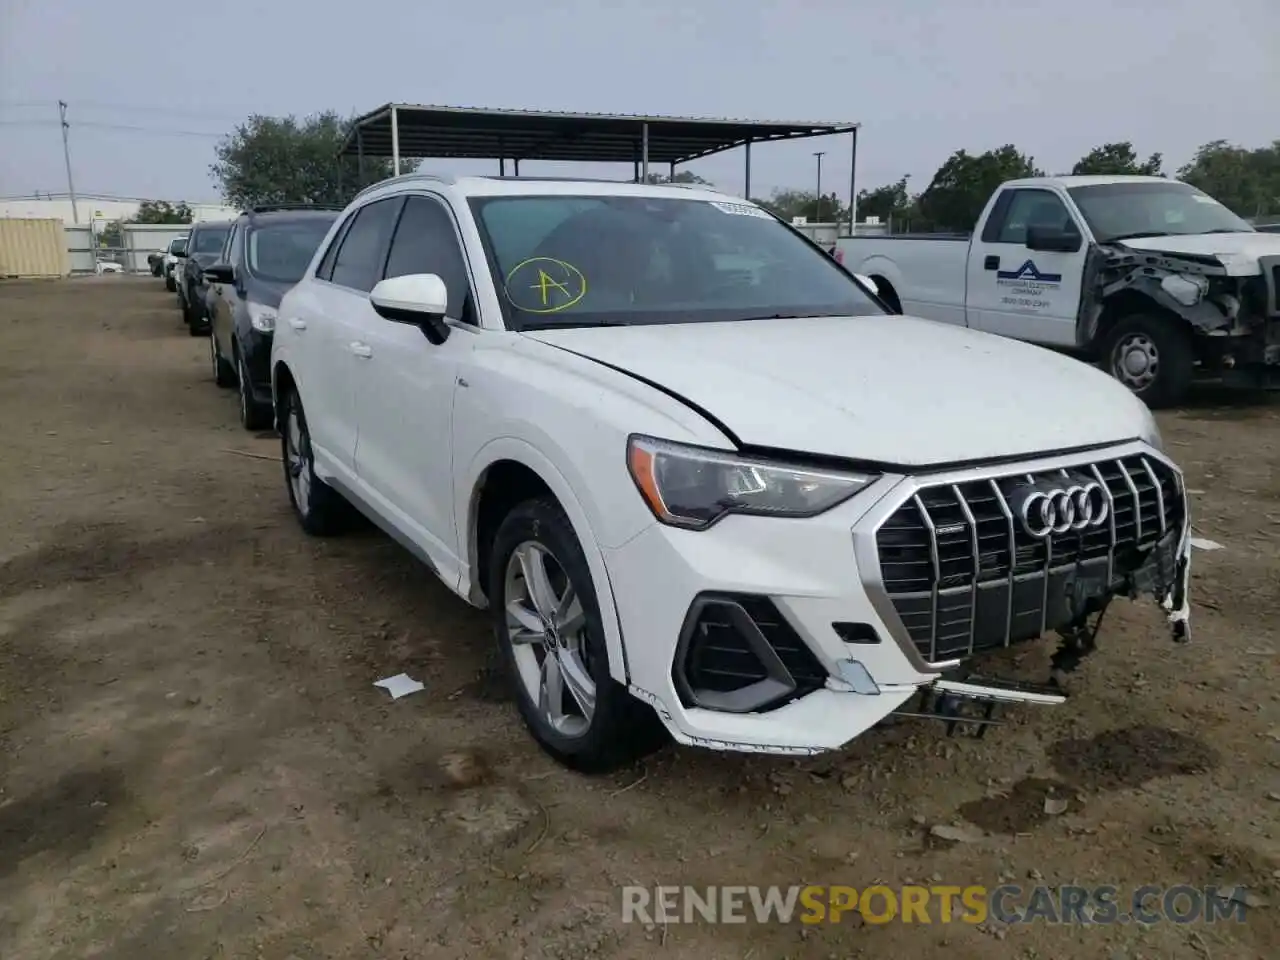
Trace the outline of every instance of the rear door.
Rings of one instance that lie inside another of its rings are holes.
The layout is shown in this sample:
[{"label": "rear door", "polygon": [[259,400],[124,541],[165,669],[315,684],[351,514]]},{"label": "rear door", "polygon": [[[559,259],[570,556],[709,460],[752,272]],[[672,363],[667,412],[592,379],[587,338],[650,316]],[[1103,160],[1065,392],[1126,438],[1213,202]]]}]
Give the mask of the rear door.
[{"label": "rear door", "polygon": [[[1076,342],[1076,324],[1088,246],[1076,215],[1056,192],[1040,187],[1006,188],[996,200],[979,236],[974,237],[968,257],[966,305],[971,328],[1045,345],[1074,346]],[[1075,252],[1030,251],[1025,244],[1029,225],[1068,230],[1082,239]]]},{"label": "rear door", "polygon": [[368,293],[383,274],[389,242],[404,198],[399,196],[371,202],[357,210],[337,241],[334,256],[323,258],[316,281],[308,285],[308,297],[298,300],[301,316],[286,317],[302,346],[306,382],[301,385],[308,424],[321,472],[331,471],[353,480],[357,439],[356,396],[370,375],[366,365],[371,356],[360,335],[377,316],[368,302]]}]

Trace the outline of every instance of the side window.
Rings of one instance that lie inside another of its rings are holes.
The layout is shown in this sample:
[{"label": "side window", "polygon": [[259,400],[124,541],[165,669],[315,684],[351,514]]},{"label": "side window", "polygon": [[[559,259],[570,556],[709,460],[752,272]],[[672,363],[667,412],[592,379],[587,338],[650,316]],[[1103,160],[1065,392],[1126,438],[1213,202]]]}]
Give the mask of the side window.
[{"label": "side window", "polygon": [[468,275],[465,262],[450,214],[441,203],[427,198],[411,196],[407,200],[393,239],[385,271],[386,278],[418,273],[435,273],[443,279],[448,293],[448,316],[474,323]]},{"label": "side window", "polygon": [[332,270],[337,253],[355,217],[351,216],[341,223],[318,265],[315,276],[324,280],[331,280]]},{"label": "side window", "polygon": [[219,258],[220,262],[229,263],[232,249],[240,228],[240,224],[237,220],[231,227],[224,242]]},{"label": "side window", "polygon": [[[1028,227],[1033,226],[1052,228],[1070,233],[1079,231],[1074,221],[1060,198],[1051,191],[1032,188],[1011,191],[1007,203],[1001,198],[991,220],[983,232],[983,241],[1025,245]],[[1003,219],[1000,219],[1000,206],[1003,206]]]},{"label": "side window", "polygon": [[364,292],[370,291],[382,274],[388,245],[402,201],[400,196],[371,203],[357,211],[351,225],[347,230],[334,260],[331,278],[333,283]]}]

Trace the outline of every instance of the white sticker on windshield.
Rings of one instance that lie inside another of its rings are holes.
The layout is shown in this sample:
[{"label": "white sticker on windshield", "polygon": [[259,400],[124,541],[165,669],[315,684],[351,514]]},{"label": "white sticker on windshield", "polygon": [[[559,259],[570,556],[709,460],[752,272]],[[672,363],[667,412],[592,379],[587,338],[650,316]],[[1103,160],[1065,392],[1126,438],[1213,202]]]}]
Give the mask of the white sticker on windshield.
[{"label": "white sticker on windshield", "polygon": [[1192,194],[1192,199],[1197,202],[1205,204],[1217,205],[1221,205],[1220,203],[1210,196],[1197,194]]},{"label": "white sticker on windshield", "polygon": [[717,201],[709,201],[711,205],[725,213],[735,215],[750,216],[769,219],[770,215],[760,208],[750,204],[745,204]]}]

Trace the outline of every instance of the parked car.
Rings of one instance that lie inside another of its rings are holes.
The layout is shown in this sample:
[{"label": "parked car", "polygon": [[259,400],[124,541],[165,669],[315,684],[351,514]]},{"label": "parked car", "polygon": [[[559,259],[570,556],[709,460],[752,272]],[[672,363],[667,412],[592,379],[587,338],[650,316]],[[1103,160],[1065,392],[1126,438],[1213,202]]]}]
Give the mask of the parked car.
[{"label": "parked car", "polygon": [[231,221],[206,221],[194,224],[189,235],[185,250],[180,256],[181,264],[177,285],[177,292],[182,319],[192,337],[208,333],[209,320],[206,308],[207,285],[203,273],[206,267],[218,261],[230,229]]},{"label": "parked car", "polygon": [[263,430],[272,424],[270,357],[272,338],[281,297],[303,274],[340,210],[293,205],[255,208],[242,214],[231,226],[220,260],[203,271],[210,288],[207,313],[210,317],[210,358],[214,381],[221,387],[238,386],[240,422],[248,430]]},{"label": "parked car", "polygon": [[165,251],[154,251],[148,254],[147,259],[148,269],[153,277],[159,277],[163,276]]},{"label": "parked car", "polygon": [[177,282],[174,272],[186,250],[187,236],[183,236],[170,241],[165,251],[163,263],[163,273],[166,289],[170,292],[175,292],[177,288]]},{"label": "parked car", "polygon": [[1246,387],[1280,387],[1280,237],[1260,233],[1217,201],[1191,185],[1159,177],[1071,176],[1016,180],[1005,183],[991,196],[972,235],[913,235],[843,238],[837,242],[843,265],[875,278],[883,294],[904,312],[1069,351],[1097,362],[1152,406],[1174,406],[1184,398],[1197,370]]},{"label": "parked car", "polygon": [[1061,704],[1065,689],[1019,676],[982,677],[992,653],[1057,632],[1062,644],[1051,662],[1064,673],[1095,646],[1097,619],[1114,596],[1150,595],[1165,603],[1175,640],[1187,638],[1189,523],[1182,473],[1166,455],[1150,410],[1114,379],[1069,357],[1012,340],[893,315],[835,260],[756,205],[698,188],[554,180],[413,176],[391,179],[361,193],[336,222],[302,278],[282,299],[272,349],[273,387],[288,497],[302,529],[316,536],[337,532],[352,504],[423,560],[449,588],[489,611],[525,723],[547,753],[580,770],[608,769],[660,744],[663,727],[678,741],[712,749],[802,755],[841,747],[916,697],[942,705],[912,710],[944,719],[998,702]]}]

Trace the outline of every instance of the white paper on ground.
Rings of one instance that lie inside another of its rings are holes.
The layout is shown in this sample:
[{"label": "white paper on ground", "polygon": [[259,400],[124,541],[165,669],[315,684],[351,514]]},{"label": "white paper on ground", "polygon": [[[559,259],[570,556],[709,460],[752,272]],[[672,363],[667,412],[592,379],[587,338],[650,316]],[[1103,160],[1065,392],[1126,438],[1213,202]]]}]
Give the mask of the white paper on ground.
[{"label": "white paper on ground", "polygon": [[386,689],[394,700],[422,690],[424,686],[421,682],[414,680],[404,673],[375,682],[374,686]]},{"label": "white paper on ground", "polygon": [[1203,550],[1217,550],[1224,549],[1223,545],[1211,540],[1203,538],[1193,537],[1190,540],[1191,546]]}]

